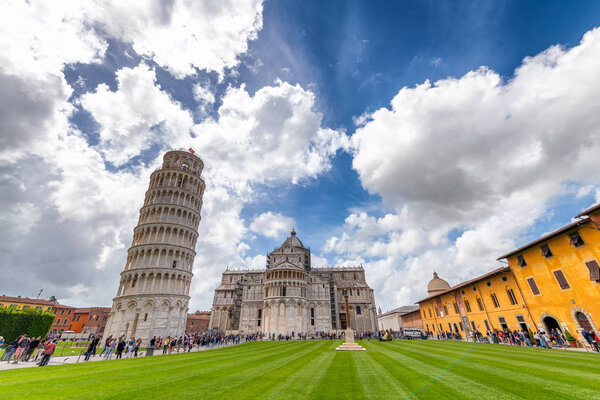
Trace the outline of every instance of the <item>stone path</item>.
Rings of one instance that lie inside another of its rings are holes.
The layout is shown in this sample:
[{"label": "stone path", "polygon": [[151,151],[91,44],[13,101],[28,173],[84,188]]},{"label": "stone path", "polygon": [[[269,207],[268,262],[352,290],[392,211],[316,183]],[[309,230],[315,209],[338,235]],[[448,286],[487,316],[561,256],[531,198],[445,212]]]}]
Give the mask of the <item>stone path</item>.
[{"label": "stone path", "polygon": [[[80,363],[84,363],[85,353],[84,355],[86,349],[82,349],[83,351],[80,355],[58,356],[52,356],[48,365],[49,366]],[[7,361],[0,362],[0,371],[5,370],[17,369],[24,368],[37,367],[37,363],[32,360],[25,362],[20,362],[15,365],[11,359],[10,363],[6,362]],[[203,347],[199,348],[194,347],[191,352],[203,351],[220,348],[233,346],[236,344],[228,344],[226,345],[216,346],[212,348],[208,347]],[[115,360],[116,353],[115,355],[114,352],[111,360],[107,360],[102,356],[97,355],[90,358],[89,362],[110,361]],[[162,349],[154,352],[154,356],[167,356],[175,354],[181,354],[185,352],[181,349],[179,353],[175,350],[170,354],[163,355]],[[138,352],[138,358],[145,357],[146,355],[146,351]],[[123,359],[128,358],[124,352],[123,354]],[[240,344],[246,342],[241,340]],[[101,348],[98,353],[101,351]]]}]

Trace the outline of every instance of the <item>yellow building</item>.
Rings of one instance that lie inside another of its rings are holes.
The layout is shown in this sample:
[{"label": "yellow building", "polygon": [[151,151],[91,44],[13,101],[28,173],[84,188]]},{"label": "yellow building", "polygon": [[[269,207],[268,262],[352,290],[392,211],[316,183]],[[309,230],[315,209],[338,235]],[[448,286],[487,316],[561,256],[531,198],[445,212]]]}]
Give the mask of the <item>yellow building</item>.
[{"label": "yellow building", "polygon": [[579,220],[500,257],[499,260],[506,259],[519,284],[537,327],[541,330],[548,331],[558,327],[564,332],[566,328],[582,344],[583,339],[580,333],[581,329],[598,331],[600,323],[600,205],[596,205],[578,215]]},{"label": "yellow building", "polygon": [[4,307],[16,309],[23,309],[32,308],[44,311],[51,311],[55,304],[47,300],[39,299],[34,299],[20,296],[16,297],[6,296],[2,295],[0,298],[0,307]]},{"label": "yellow building", "polygon": [[463,337],[471,337],[476,330],[484,335],[495,330],[534,330],[535,324],[524,300],[514,276],[509,267],[502,267],[476,278],[451,287],[434,273],[434,277],[428,286],[428,297],[418,302],[423,322],[423,329],[434,334],[441,332],[447,332],[457,334]]}]

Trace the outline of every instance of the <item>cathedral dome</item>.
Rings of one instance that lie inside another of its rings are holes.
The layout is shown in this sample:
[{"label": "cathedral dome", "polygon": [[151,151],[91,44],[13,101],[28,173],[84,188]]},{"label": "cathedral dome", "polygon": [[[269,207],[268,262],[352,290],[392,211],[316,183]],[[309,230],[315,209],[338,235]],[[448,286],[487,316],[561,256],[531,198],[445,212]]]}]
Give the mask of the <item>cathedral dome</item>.
[{"label": "cathedral dome", "polygon": [[300,247],[304,248],[303,243],[298,239],[296,235],[296,230],[292,229],[290,238],[289,236],[281,247]]},{"label": "cathedral dome", "polygon": [[445,291],[451,288],[447,281],[443,280],[444,279],[439,278],[436,272],[434,272],[433,277],[433,278],[429,283],[427,289],[429,296],[431,296]]}]

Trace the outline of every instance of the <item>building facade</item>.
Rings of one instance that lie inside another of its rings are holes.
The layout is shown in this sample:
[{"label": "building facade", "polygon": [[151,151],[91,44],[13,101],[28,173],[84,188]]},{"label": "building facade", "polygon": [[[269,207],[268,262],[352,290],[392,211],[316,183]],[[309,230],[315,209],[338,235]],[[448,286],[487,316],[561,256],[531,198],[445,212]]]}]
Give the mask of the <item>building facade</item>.
[{"label": "building facade", "polygon": [[211,314],[212,313],[205,311],[197,313],[188,314],[186,324],[186,333],[194,335],[200,334],[208,331]]},{"label": "building facade", "polygon": [[581,343],[583,339],[580,333],[581,329],[599,331],[600,318],[600,204],[578,214],[579,220],[504,255],[499,258],[507,261],[522,290],[524,298],[533,316],[537,329],[547,331],[557,328],[563,331],[567,330]]},{"label": "building facade", "polygon": [[[310,334],[346,329],[349,320],[351,328],[361,332],[377,330],[376,312],[373,291],[366,282],[364,268],[357,267],[312,268],[310,249],[303,245],[293,229],[283,245],[267,255],[266,270],[228,270],[223,273],[221,283],[215,291],[210,324],[210,328],[226,332],[280,334],[287,335]],[[343,291],[346,290],[349,297],[349,310],[345,310]]]},{"label": "building facade", "polygon": [[[435,334],[442,332],[457,334],[463,337],[472,337],[473,333],[478,331],[484,335],[495,330],[533,329],[535,323],[520,292],[518,284],[509,267],[501,267],[486,274],[451,287],[442,279],[435,274],[429,285],[429,296],[418,302],[425,331]],[[442,288],[447,285],[446,289]]]},{"label": "building facade", "polygon": [[90,334],[103,335],[105,330],[105,329],[111,309],[110,307],[91,307],[87,309],[87,313],[86,317],[81,329],[81,333],[86,334]]},{"label": "building facade", "polygon": [[25,309],[30,308],[39,310],[44,311],[51,312],[56,303],[52,302],[48,300],[40,299],[34,299],[26,297],[17,296],[17,297],[2,295],[0,298],[0,307],[4,307],[14,309]]},{"label": "building facade", "polygon": [[421,316],[420,310],[418,308],[414,311],[410,312],[401,315],[401,320],[403,329],[407,329],[407,328],[423,330],[423,322]]},{"label": "building facade", "polygon": [[200,213],[205,185],[201,175],[203,168],[203,161],[191,151],[176,150],[165,153],[161,167],[152,173],[137,225],[134,230],[132,245],[129,249],[125,268],[121,273],[120,284],[109,315],[105,335],[139,337],[145,341],[155,336],[179,336],[184,333],[187,315],[193,262],[195,255],[195,247],[198,236],[197,228],[201,218]]},{"label": "building facade", "polygon": [[378,322],[378,326],[380,330],[386,330],[390,329],[393,331],[399,331],[403,326],[402,316],[407,313],[408,313],[420,310],[418,306],[403,306],[390,311],[384,313],[380,313],[377,318]]},{"label": "building facade", "polygon": [[586,345],[580,330],[599,332],[600,300],[600,205],[596,205],[576,216],[578,220],[502,256],[497,260],[506,260],[508,265],[466,282],[461,283],[453,287],[435,274],[428,287],[429,296],[418,302],[425,330],[432,333],[447,332],[469,337],[475,330],[484,333],[499,330],[521,330],[535,332],[557,330],[568,332],[575,337],[580,345]]}]

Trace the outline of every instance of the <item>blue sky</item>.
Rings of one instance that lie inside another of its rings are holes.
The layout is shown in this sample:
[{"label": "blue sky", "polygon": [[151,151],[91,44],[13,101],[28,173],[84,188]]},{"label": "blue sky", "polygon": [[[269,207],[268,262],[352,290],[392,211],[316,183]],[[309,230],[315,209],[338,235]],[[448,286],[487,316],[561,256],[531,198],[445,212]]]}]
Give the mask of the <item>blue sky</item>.
[{"label": "blue sky", "polygon": [[[433,269],[454,284],[496,267],[496,256],[569,222],[580,210],[600,200],[598,178],[600,62],[599,2],[434,1],[360,2],[224,1],[213,7],[176,1],[171,9],[149,0],[145,2],[63,2],[50,9],[41,2],[8,2],[0,8],[0,145],[0,161],[4,234],[5,247],[0,266],[7,277],[0,282],[0,291],[15,295],[36,295],[41,281],[45,292],[73,305],[109,305],[116,290],[150,172],[160,165],[160,156],[171,147],[194,147],[205,162],[206,195],[194,269],[191,309],[210,309],[214,288],[224,267],[263,268],[265,254],[284,241],[293,225],[314,256],[315,265],[363,264],[379,305],[388,310],[423,297]],[[22,265],[28,284],[18,294],[9,284],[14,263]]]}]

